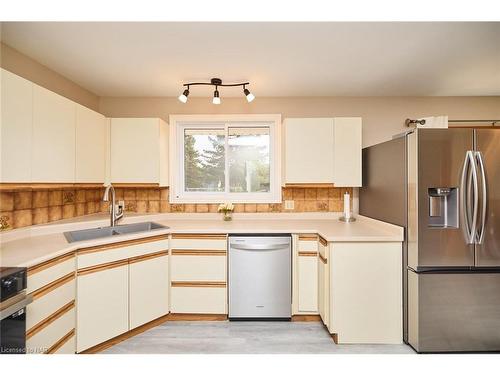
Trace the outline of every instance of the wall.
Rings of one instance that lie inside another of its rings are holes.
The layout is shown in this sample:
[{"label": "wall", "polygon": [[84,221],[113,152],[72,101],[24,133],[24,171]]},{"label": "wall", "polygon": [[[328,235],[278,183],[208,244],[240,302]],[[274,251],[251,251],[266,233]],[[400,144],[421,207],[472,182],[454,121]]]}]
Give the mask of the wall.
[{"label": "wall", "polygon": [[47,89],[57,93],[91,109],[99,111],[99,98],[98,96],[59,74],[7,45],[0,43],[0,66],[5,69],[13,73],[31,81]]},{"label": "wall", "polygon": [[448,115],[450,119],[500,119],[500,97],[313,97],[277,97],[257,98],[249,105],[243,96],[236,98],[222,98],[222,104],[217,106],[212,104],[210,98],[190,97],[187,104],[180,103],[177,98],[163,97],[136,98],[132,97],[100,97],[100,112],[109,117],[159,117],[168,122],[170,114],[203,114],[280,113],[283,118],[290,117],[322,117],[345,116],[359,116],[363,118],[363,146],[368,146],[390,139],[392,135],[400,133],[405,130],[404,123],[405,119],[439,115]]}]

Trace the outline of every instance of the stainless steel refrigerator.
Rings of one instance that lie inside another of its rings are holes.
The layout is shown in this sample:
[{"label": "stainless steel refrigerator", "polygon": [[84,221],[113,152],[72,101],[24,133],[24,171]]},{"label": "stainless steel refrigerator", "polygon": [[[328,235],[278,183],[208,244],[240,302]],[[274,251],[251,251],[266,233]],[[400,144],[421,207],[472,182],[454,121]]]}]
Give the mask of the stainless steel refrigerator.
[{"label": "stainless steel refrigerator", "polygon": [[404,265],[404,340],[419,352],[500,351],[500,128],[454,128],[449,129],[418,129],[401,137],[363,150],[364,187],[360,189],[360,214],[405,226]]}]

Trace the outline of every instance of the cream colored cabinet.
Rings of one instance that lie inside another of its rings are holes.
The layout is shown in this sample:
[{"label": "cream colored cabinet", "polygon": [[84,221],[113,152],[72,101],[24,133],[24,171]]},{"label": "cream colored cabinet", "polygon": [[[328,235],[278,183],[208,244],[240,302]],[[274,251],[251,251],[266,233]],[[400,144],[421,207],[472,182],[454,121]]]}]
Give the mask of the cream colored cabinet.
[{"label": "cream colored cabinet", "polygon": [[76,103],[76,149],[75,172],[75,182],[80,183],[105,183],[106,166],[105,166],[107,147],[107,129],[108,125],[105,117],[98,113]]},{"label": "cream colored cabinet", "polygon": [[287,118],[284,122],[285,143],[284,147],[285,153],[284,158],[285,184],[333,184],[339,187],[343,186],[352,187],[361,186],[361,126],[362,122],[361,118]]},{"label": "cream colored cabinet", "polygon": [[318,248],[319,246],[318,257],[318,308],[320,316],[324,324],[328,327],[330,318],[329,307],[329,279],[328,256],[329,251],[328,244],[322,237],[319,237],[319,241]]},{"label": "cream colored cabinet", "polygon": [[110,146],[110,171],[112,183],[154,183],[163,186],[168,186],[168,125],[160,119],[154,118],[111,118]]},{"label": "cream colored cabinet", "polygon": [[296,266],[296,278],[297,292],[295,296],[297,303],[294,309],[294,314],[301,315],[314,314],[318,314],[318,256],[317,235],[298,235],[298,243],[295,262]]},{"label": "cream colored cabinet", "polygon": [[334,147],[333,139],[334,135],[333,118],[287,118],[284,121],[285,145],[284,143],[285,155],[285,182],[290,184],[293,183],[333,183],[334,178],[333,171]]},{"label": "cream colored cabinet", "polygon": [[78,271],[77,286],[77,294],[78,298],[77,309],[77,353],[82,351],[128,331],[129,327],[128,313],[129,309],[128,287],[129,279],[129,272],[128,261],[119,262]]},{"label": "cream colored cabinet", "polygon": [[349,243],[330,243],[329,265],[330,277],[329,287],[330,291],[330,320],[328,328],[331,334],[336,334],[338,343],[402,344],[402,313],[402,251],[401,242],[351,242]]},{"label": "cream colored cabinet", "polygon": [[131,259],[129,262],[129,305],[130,309],[129,314],[129,328],[133,329],[169,313],[168,302],[169,287],[168,268],[168,250],[161,253],[150,256],[145,256],[139,259]]},{"label": "cream colored cabinet", "polygon": [[227,314],[227,290],[226,286],[227,274],[226,266],[227,262],[227,238],[225,234],[194,234],[190,235],[174,234],[171,241],[171,284],[170,311],[174,313],[197,314]]},{"label": "cream colored cabinet", "polygon": [[75,353],[76,347],[74,342],[76,321],[75,314],[76,284],[75,279],[75,253],[70,253],[28,268],[27,285],[27,291],[34,301],[26,307],[26,346],[28,354],[49,353]]},{"label": "cream colored cabinet", "polygon": [[0,146],[1,170],[0,182],[31,182],[32,127],[33,107],[33,86],[31,82],[24,79],[3,69],[1,69],[1,126],[0,137],[1,141]]},{"label": "cream colored cabinet", "polygon": [[32,153],[32,182],[50,182],[73,183],[75,179],[75,129],[76,103],[34,84],[33,93],[33,130]]},{"label": "cream colored cabinet", "polygon": [[345,118],[335,118],[334,121],[333,151],[334,149],[333,168],[333,181],[336,187],[362,187],[362,119],[357,117],[349,118]]}]

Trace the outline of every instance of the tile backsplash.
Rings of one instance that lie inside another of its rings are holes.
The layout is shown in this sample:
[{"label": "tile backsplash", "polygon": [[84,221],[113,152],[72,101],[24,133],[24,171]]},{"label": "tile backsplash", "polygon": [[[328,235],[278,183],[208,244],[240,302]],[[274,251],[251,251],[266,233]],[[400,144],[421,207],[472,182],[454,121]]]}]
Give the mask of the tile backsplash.
[{"label": "tile backsplash", "polygon": [[[75,189],[46,188],[27,191],[6,191],[0,192],[0,222],[2,230],[17,228],[102,212],[107,212],[109,208],[109,203],[101,201],[105,188],[89,189]],[[282,203],[266,204],[235,204],[235,213],[280,212],[340,212],[343,208],[343,194],[346,190],[352,195],[352,188],[282,188]],[[126,188],[116,188],[116,200],[125,200],[125,210],[129,212],[146,213],[161,213],[174,212],[197,213],[217,212],[217,204],[170,204],[168,198],[169,192],[168,188],[154,188],[128,187]],[[284,200],[294,200],[294,210],[285,210]]]}]

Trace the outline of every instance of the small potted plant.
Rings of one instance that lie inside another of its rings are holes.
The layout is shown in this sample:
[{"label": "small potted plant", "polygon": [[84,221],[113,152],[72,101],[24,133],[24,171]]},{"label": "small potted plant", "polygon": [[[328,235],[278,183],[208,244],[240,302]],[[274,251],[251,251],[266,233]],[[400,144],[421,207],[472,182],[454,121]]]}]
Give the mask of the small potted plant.
[{"label": "small potted plant", "polygon": [[231,213],[232,213],[234,209],[234,205],[231,203],[223,203],[218,206],[218,212],[222,212],[223,214],[223,219],[224,221],[228,221],[232,220],[232,218]]}]

